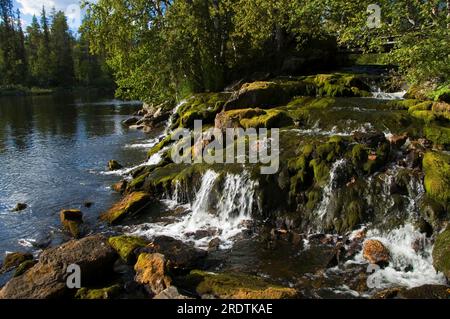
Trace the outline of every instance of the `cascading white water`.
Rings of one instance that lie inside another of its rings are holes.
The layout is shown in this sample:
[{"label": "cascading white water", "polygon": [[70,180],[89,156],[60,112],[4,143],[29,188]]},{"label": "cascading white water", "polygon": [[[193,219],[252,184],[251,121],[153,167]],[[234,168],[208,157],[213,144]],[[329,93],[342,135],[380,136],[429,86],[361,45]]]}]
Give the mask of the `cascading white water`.
[{"label": "cascading white water", "polygon": [[338,171],[346,164],[346,159],[340,159],[333,164],[330,173],[330,178],[328,183],[323,190],[323,197],[321,202],[317,210],[317,214],[321,220],[326,216],[332,195],[333,190],[335,190],[337,186]]},{"label": "cascading white water", "polygon": [[[376,289],[383,289],[395,286],[401,286],[409,288],[421,286],[427,284],[445,284],[446,280],[443,274],[436,272],[432,264],[432,243],[426,236],[415,229],[413,225],[407,223],[403,227],[390,231],[386,233],[376,229],[368,231],[367,238],[381,241],[390,252],[390,264],[385,268],[377,271],[371,275],[371,281]],[[365,263],[361,251],[352,262]]]},{"label": "cascading white water", "polygon": [[372,92],[373,98],[384,100],[398,100],[403,99],[406,93],[406,91],[395,92],[391,93],[386,92],[382,92],[380,88],[379,87],[376,91]]},{"label": "cascading white water", "polygon": [[[170,224],[153,223],[141,225],[129,230],[133,234],[150,238],[159,235],[165,235],[184,240],[193,241],[198,247],[206,248],[210,240],[216,237],[220,238],[222,242],[221,246],[224,248],[232,246],[232,238],[239,234],[244,228],[243,222],[251,219],[251,215],[254,203],[256,183],[249,178],[248,174],[237,175],[231,174],[227,174],[223,183],[223,187],[219,190],[220,175],[210,169],[203,175],[201,184],[199,189],[196,193],[195,199],[190,205],[191,212],[178,220]],[[195,239],[193,235],[199,231],[207,231],[209,234],[202,238]],[[171,203],[177,198],[173,197]]]},{"label": "cascading white water", "polygon": [[178,111],[183,105],[187,103],[187,100],[182,100],[181,102],[176,105],[171,114],[167,122],[166,127],[164,131],[164,135],[168,135],[169,134],[171,129],[170,129],[173,124],[175,116],[177,115]]}]

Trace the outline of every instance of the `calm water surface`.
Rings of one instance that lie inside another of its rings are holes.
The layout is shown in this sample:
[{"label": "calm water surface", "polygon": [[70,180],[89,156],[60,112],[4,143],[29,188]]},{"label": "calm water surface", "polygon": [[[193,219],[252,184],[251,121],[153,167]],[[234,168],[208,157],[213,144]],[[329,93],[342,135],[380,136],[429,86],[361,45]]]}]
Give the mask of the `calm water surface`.
[{"label": "calm water surface", "polygon": [[[0,98],[0,262],[4,257],[5,252],[34,250],[33,244],[51,241],[53,245],[63,236],[60,231],[59,210],[65,208],[81,208],[85,215],[85,220],[91,228],[97,227],[97,216],[119,198],[111,191],[110,186],[119,179],[116,175],[104,175],[108,160],[116,159],[125,166],[131,166],[142,161],[145,157],[145,149],[127,148],[127,144],[143,142],[147,137],[143,133],[126,129],[120,123],[141,107],[140,103],[126,102],[91,97],[56,96],[28,97]],[[27,203],[29,208],[20,212],[11,212],[17,202]],[[89,209],[82,206],[85,201],[93,202],[93,206]]]}]

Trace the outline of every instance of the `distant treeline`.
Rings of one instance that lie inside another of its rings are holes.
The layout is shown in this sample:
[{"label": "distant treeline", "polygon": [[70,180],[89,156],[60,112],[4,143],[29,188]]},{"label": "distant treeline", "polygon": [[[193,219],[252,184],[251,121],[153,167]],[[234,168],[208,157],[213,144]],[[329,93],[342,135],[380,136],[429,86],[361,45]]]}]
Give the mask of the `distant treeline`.
[{"label": "distant treeline", "polygon": [[0,84],[3,88],[20,87],[61,88],[86,87],[105,88],[114,88],[114,83],[104,58],[99,55],[91,55],[90,50],[90,43],[82,32],[75,37],[70,31],[65,14],[54,9],[48,14],[43,6],[40,17],[33,16],[32,23],[24,30],[19,10],[14,10],[12,0],[0,0]]}]

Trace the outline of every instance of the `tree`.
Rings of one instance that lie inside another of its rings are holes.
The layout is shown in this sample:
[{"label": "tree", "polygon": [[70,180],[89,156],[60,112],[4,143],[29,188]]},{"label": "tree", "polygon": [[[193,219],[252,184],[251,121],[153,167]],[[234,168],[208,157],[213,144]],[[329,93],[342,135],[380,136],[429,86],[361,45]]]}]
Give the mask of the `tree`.
[{"label": "tree", "polygon": [[52,64],[52,84],[56,86],[64,86],[66,87],[74,85],[74,64],[72,50],[73,40],[69,30],[66,17],[63,12],[59,11],[54,14],[51,28],[51,37],[50,37]]}]

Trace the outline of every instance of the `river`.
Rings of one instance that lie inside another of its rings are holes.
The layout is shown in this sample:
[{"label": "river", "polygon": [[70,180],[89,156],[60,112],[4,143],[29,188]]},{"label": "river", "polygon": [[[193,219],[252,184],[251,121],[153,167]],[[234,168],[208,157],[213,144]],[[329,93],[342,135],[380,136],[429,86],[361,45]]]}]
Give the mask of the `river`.
[{"label": "river", "polygon": [[[81,97],[68,95],[61,96],[16,97],[0,98],[0,254],[2,260],[5,252],[31,250],[37,245],[56,244],[65,239],[60,229],[59,213],[60,209],[73,208],[82,209],[85,216],[85,221],[91,228],[96,227],[97,216],[120,197],[110,189],[111,184],[117,181],[117,176],[103,174],[110,159],[115,159],[127,167],[145,159],[145,149],[141,148],[125,147],[131,143],[137,143],[147,137],[141,132],[129,130],[121,125],[122,121],[140,108],[141,102],[125,102],[93,96]],[[18,202],[27,204],[28,208],[19,212],[12,211]],[[83,207],[85,202],[94,203],[90,208]]]}]

